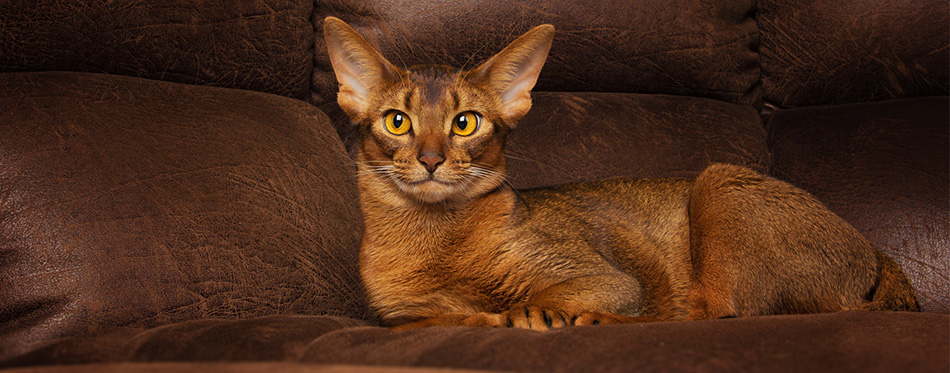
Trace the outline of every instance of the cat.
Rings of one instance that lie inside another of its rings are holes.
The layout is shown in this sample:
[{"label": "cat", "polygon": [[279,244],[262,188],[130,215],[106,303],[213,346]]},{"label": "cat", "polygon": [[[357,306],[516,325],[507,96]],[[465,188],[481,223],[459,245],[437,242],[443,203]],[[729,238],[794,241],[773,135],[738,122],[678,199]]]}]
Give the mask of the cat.
[{"label": "cat", "polygon": [[737,165],[711,164],[694,179],[609,180],[518,192],[505,183],[505,136],[531,108],[531,93],[554,39],[553,25],[536,26],[474,69],[464,71],[444,66],[395,67],[344,21],[329,16],[324,22],[324,34],[332,67],[339,84],[338,103],[358,129],[358,184],[364,229],[359,255],[360,272],[369,302],[383,325],[399,330],[433,326],[513,327],[540,330],[576,325],[710,319],[775,314],[829,312],[854,309],[920,311],[914,291],[899,266],[869,243],[859,232],[800,188]]}]

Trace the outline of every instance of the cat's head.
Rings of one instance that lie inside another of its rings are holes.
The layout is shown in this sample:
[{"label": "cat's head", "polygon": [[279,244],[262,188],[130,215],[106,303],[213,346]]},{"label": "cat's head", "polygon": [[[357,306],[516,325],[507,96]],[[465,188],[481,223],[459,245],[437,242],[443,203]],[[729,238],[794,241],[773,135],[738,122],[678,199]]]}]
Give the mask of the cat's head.
[{"label": "cat's head", "polygon": [[530,94],[553,41],[554,27],[549,25],[538,26],[518,38],[503,50],[474,69],[463,71],[443,66],[428,66],[405,69],[394,66],[353,29],[341,20],[329,16],[324,23],[324,32],[331,62],[339,85],[338,104],[359,127],[360,137],[359,149],[361,178],[371,178],[403,198],[426,203],[469,199],[496,189],[504,180],[505,163],[503,149],[507,133],[531,108]]}]

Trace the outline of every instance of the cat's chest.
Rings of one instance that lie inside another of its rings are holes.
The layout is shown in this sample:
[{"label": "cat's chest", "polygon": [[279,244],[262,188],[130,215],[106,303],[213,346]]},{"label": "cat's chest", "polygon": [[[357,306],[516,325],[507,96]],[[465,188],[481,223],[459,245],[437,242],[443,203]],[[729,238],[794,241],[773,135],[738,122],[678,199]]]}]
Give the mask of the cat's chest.
[{"label": "cat's chest", "polygon": [[[505,255],[497,251],[500,246],[491,246],[492,239],[480,240],[485,246],[479,247],[457,240],[444,241],[437,249],[429,247],[422,250],[396,249],[392,247],[377,247],[367,244],[362,248],[361,267],[363,280],[372,305],[385,318],[416,318],[429,317],[443,313],[462,313],[497,312],[523,299],[526,293],[522,288],[526,282],[523,275],[516,272],[506,264]],[[403,245],[418,244],[422,241],[406,240]]]},{"label": "cat's chest", "polygon": [[385,318],[429,317],[443,313],[463,313],[494,312],[506,306],[519,296],[519,287],[525,277],[513,272],[505,252],[513,233],[508,196],[487,196],[473,202],[464,209],[449,210],[432,207],[425,209],[384,209],[375,204],[364,203],[365,230],[360,253],[361,273],[371,304]]}]

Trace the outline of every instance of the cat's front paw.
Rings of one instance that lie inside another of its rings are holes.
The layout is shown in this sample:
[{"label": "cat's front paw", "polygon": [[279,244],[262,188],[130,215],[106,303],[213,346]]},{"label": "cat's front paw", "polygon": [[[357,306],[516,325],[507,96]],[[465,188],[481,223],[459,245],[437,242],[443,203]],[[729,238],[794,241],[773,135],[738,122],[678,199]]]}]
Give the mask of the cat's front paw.
[{"label": "cat's front paw", "polygon": [[564,311],[523,304],[516,305],[507,311],[501,314],[501,319],[502,327],[508,327],[519,328],[543,331],[571,325],[571,316]]}]

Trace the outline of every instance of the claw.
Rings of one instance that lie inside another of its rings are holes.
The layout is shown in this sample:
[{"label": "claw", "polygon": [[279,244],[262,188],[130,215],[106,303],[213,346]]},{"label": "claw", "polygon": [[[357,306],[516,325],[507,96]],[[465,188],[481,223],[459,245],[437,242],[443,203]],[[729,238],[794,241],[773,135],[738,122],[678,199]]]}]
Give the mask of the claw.
[{"label": "claw", "polygon": [[567,321],[569,316],[564,312],[560,310],[527,305],[518,305],[503,313],[505,319],[504,326],[536,330],[548,330],[571,325]]},{"label": "claw", "polygon": [[553,327],[553,321],[550,316],[546,310],[542,310],[542,314],[543,320],[545,324],[549,329]]}]

